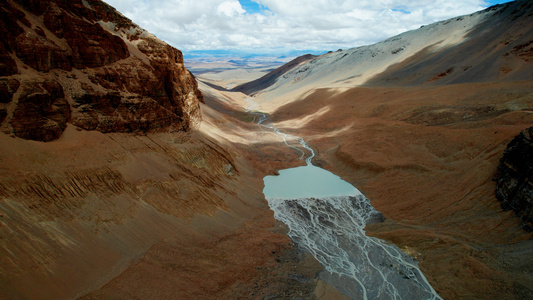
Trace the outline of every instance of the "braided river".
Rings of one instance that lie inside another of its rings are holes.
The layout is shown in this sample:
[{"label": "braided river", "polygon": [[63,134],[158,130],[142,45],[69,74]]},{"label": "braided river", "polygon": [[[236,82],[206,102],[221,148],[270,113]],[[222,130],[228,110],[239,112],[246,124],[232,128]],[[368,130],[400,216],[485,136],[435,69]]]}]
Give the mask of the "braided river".
[{"label": "braided river", "polygon": [[385,219],[382,214],[373,208],[369,200],[356,188],[336,175],[324,169],[314,166],[311,162],[315,155],[313,149],[300,137],[284,133],[270,124],[269,115],[253,110],[258,106],[253,98],[248,98],[247,111],[254,116],[259,127],[266,133],[278,135],[282,138],[286,146],[293,148],[301,154],[300,159],[305,159],[306,166],[280,170],[278,176],[264,176],[265,186],[263,192],[276,219],[286,224],[290,230],[288,234],[301,250],[311,253],[322,265],[325,270],[319,274],[319,278],[327,282],[352,299],[442,299],[436,292],[418,267],[417,261],[394,245],[374,237],[367,236],[364,229],[367,224],[374,222],[381,222]]}]

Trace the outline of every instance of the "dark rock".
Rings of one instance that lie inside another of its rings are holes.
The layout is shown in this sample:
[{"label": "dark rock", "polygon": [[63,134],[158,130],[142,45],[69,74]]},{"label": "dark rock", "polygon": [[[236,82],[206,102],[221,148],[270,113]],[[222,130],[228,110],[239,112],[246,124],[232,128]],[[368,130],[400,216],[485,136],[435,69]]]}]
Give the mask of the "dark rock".
[{"label": "dark rock", "polygon": [[7,76],[18,73],[17,66],[15,61],[9,53],[14,46],[16,37],[24,31],[17,21],[25,19],[24,13],[13,7],[6,5],[0,5],[0,76]]},{"label": "dark rock", "polygon": [[521,132],[509,143],[499,164],[498,169],[493,179],[497,184],[495,195],[499,199],[504,210],[514,210],[524,223],[524,227],[530,231],[533,230],[533,130],[533,126]]},{"label": "dark rock", "polygon": [[19,81],[15,79],[5,78],[0,78],[0,103],[10,103],[12,100],[14,93],[16,92],[20,85]]},{"label": "dark rock", "polygon": [[79,101],[78,111],[73,113],[73,124],[86,130],[97,130],[103,132],[156,132],[165,129],[172,128],[175,130],[182,130],[179,118],[172,112],[163,108],[154,99],[133,96],[124,98],[118,93],[112,93],[108,94],[85,94]]},{"label": "dark rock", "polygon": [[35,82],[27,83],[22,87],[22,91],[18,100],[18,104],[13,113],[13,117],[11,121],[13,132],[16,136],[27,139],[43,141],[50,141],[58,138],[66,127],[67,122],[70,117],[70,106],[64,97],[64,93],[61,85],[54,81],[46,81],[42,82]]},{"label": "dark rock", "polygon": [[72,69],[71,62],[71,56],[67,51],[62,49],[53,42],[35,33],[31,32],[24,35],[20,35],[16,38],[15,51],[17,56],[26,64],[36,70],[46,72],[52,69],[61,69],[70,71]]},{"label": "dark rock", "polygon": [[[18,71],[16,63],[7,52],[3,43],[0,42],[0,76],[7,76],[12,75],[17,73]],[[2,30],[1,28],[0,31]]]},{"label": "dark rock", "polygon": [[11,102],[14,94],[20,86],[20,82],[15,79],[4,78],[0,78],[0,125],[7,116],[7,104]]}]

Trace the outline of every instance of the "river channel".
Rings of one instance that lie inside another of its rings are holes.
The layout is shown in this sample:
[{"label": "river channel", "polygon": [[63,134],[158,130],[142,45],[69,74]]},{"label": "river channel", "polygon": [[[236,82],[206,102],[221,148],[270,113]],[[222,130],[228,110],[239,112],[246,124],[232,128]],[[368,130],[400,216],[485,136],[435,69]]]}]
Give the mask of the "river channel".
[{"label": "river channel", "polygon": [[352,299],[442,299],[431,286],[417,265],[417,261],[394,245],[373,237],[366,236],[364,228],[368,223],[384,221],[383,215],[371,206],[370,201],[358,190],[350,184],[331,172],[315,166],[311,162],[315,154],[312,148],[300,137],[284,133],[270,124],[268,115],[254,110],[257,106],[253,98],[247,98],[249,104],[247,111],[255,116],[257,124],[265,132],[279,135],[287,146],[295,149],[301,153],[301,159],[305,158],[306,166],[280,170],[278,176],[265,176],[264,181],[264,195],[274,213],[275,218],[285,223],[290,228],[289,235],[299,248],[312,254],[323,266],[325,270],[319,274],[320,279],[324,280]]}]

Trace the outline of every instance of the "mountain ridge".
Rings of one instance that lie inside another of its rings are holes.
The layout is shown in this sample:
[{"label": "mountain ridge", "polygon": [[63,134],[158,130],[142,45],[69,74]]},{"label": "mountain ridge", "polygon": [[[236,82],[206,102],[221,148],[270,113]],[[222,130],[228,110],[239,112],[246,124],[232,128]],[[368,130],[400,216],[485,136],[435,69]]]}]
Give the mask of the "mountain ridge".
[{"label": "mountain ridge", "polygon": [[[316,87],[382,86],[427,84],[434,85],[470,82],[484,82],[494,80],[516,80],[533,78],[533,73],[530,69],[533,34],[527,31],[528,26],[520,26],[531,21],[533,10],[531,1],[520,0],[508,3],[496,5],[479,12],[438,22],[394,36],[376,44],[323,54],[284,72],[264,76],[276,77],[274,84],[255,92],[256,96],[264,97],[265,101],[275,98],[285,101],[289,98],[293,99]],[[482,64],[476,64],[481,52],[485,57]],[[488,51],[483,48],[488,44],[497,49]],[[498,23],[515,24],[510,26],[498,26]],[[499,34],[492,35],[493,29]]]}]

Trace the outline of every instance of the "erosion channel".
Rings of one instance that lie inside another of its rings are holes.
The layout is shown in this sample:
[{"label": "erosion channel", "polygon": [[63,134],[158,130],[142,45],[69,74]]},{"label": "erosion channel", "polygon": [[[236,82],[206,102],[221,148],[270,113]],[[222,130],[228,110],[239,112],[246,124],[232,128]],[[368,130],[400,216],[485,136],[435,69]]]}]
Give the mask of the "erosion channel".
[{"label": "erosion channel", "polygon": [[305,159],[307,165],[294,168],[280,170],[277,176],[265,176],[263,192],[275,217],[289,227],[289,237],[303,250],[309,252],[326,268],[319,276],[323,280],[328,282],[353,299],[442,299],[436,292],[418,267],[417,262],[394,245],[385,242],[377,238],[367,236],[364,229],[367,224],[384,220],[382,214],[372,207],[369,200],[361,192],[338,176],[324,169],[314,166],[311,162],[315,154],[312,148],[300,137],[284,133],[268,123],[269,119],[268,115],[254,110],[257,105],[252,98],[248,98],[247,111],[256,117],[256,122],[264,132],[279,135],[287,146],[296,149],[302,153],[301,160],[307,155],[302,148],[311,153]]}]

